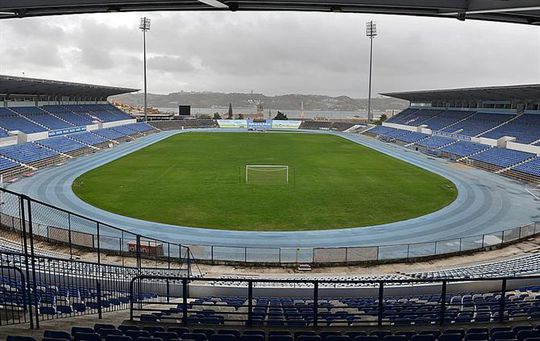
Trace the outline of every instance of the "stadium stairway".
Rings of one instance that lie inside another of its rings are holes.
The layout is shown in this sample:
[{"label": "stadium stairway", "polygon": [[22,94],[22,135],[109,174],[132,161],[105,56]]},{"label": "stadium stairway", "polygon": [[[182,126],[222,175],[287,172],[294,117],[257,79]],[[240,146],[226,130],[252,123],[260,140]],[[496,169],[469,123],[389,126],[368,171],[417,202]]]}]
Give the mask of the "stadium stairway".
[{"label": "stadium stairway", "polygon": [[518,163],[513,165],[506,168],[500,169],[502,170],[495,171],[496,174],[499,174],[510,170],[521,165],[531,161],[535,159],[536,157],[534,156],[526,160],[524,160]]},{"label": "stadium stairway", "polygon": [[31,122],[36,125],[41,127],[45,130],[50,130],[50,128],[34,120],[32,120],[29,116],[31,115],[26,116],[19,113],[11,108],[6,108],[14,114]]},{"label": "stadium stairway", "polygon": [[501,127],[506,125],[511,122],[519,118],[519,117],[524,114],[519,114],[508,120],[503,122],[500,124],[479,134],[474,137],[479,137],[490,132],[495,130]]},{"label": "stadium stairway", "polygon": [[457,162],[467,162],[465,161],[469,159],[469,158],[477,155],[484,152],[490,149],[483,149],[485,150],[478,151],[470,155],[460,158],[456,159]]},{"label": "stadium stairway", "polygon": [[476,113],[477,112],[472,112],[471,114],[457,121],[442,128],[437,130],[438,131],[443,131],[450,128],[455,125],[459,125],[459,124],[468,119]]}]

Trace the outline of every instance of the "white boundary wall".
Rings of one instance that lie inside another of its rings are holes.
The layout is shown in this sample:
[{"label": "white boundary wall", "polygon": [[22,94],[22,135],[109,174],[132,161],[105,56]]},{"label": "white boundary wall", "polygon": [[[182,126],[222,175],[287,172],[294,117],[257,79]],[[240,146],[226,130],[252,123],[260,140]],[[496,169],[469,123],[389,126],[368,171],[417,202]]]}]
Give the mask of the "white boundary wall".
[{"label": "white boundary wall", "polygon": [[[109,122],[104,122],[103,121],[102,128],[108,128],[123,125],[134,123],[138,122],[135,120],[137,119],[128,119],[124,120]],[[89,130],[88,127],[87,130]]]},{"label": "white boundary wall", "polygon": [[418,127],[405,125],[387,122],[383,122],[382,125],[387,127],[404,130],[416,132],[418,131]]},{"label": "white boundary wall", "polygon": [[514,150],[532,153],[536,154],[540,157],[540,146],[528,145],[518,143],[514,142],[507,142],[507,144],[506,148]]}]

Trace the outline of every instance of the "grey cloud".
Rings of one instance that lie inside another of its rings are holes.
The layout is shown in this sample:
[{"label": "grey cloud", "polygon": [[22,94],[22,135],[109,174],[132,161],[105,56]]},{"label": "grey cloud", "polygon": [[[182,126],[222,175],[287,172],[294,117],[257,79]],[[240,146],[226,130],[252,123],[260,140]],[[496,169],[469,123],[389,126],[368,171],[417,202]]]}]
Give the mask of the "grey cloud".
[{"label": "grey cloud", "polygon": [[[248,91],[252,90],[269,94],[300,93],[313,93],[362,97],[367,95],[369,42],[364,33],[366,20],[376,19],[380,36],[375,39],[374,91],[379,92],[450,87],[528,83],[540,82],[540,30],[536,27],[495,23],[392,16],[375,16],[333,13],[227,13],[197,13],[156,12],[147,14],[152,20],[152,27],[148,35],[149,91],[163,93],[181,90]],[[0,21],[0,71],[9,70],[16,74],[29,70],[35,76],[142,88],[142,38],[137,24],[142,13],[117,14],[87,15]]]}]

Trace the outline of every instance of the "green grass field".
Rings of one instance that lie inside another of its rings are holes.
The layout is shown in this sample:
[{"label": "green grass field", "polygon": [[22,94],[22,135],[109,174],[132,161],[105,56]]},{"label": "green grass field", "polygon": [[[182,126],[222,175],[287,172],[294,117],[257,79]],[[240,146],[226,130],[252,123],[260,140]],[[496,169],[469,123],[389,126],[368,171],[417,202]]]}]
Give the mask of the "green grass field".
[{"label": "green grass field", "polygon": [[[408,219],[436,211],[452,202],[456,198],[457,190],[451,182],[437,175],[341,138],[329,135],[284,133],[185,133],[176,135],[84,174],[74,182],[73,189],[80,198],[95,206],[119,214],[146,220],[178,225],[222,229],[269,231],[313,230],[375,225]],[[289,166],[290,183],[245,184],[245,164],[280,164]]]}]

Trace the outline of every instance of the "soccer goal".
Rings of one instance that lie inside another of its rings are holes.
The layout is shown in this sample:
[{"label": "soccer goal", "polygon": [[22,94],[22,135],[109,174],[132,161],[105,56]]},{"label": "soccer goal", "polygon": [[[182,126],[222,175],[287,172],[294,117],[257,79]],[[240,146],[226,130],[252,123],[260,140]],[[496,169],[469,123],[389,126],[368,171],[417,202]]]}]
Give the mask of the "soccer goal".
[{"label": "soccer goal", "polygon": [[245,165],[245,180],[246,184],[289,184],[289,166],[285,165],[256,165]]}]

